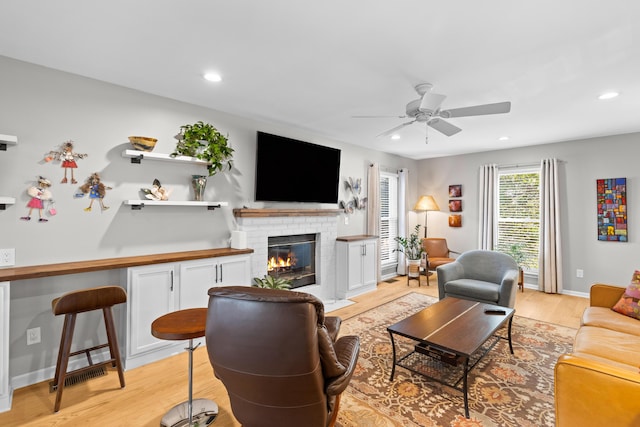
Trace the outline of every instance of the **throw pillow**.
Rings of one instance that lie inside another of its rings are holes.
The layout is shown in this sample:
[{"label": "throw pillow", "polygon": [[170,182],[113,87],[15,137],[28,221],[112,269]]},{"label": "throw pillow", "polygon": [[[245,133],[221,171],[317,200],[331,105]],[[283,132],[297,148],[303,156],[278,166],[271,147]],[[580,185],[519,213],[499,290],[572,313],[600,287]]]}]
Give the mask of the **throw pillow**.
[{"label": "throw pillow", "polygon": [[631,284],[626,289],[619,301],[612,308],[612,310],[624,315],[640,320],[640,270],[636,270],[633,274]]}]

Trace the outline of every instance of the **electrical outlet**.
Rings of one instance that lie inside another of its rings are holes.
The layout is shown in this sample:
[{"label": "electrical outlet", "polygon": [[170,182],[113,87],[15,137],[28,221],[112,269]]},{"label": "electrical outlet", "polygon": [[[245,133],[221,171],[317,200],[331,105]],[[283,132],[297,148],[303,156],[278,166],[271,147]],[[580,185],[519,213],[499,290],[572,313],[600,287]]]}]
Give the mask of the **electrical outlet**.
[{"label": "electrical outlet", "polygon": [[0,267],[11,266],[15,265],[15,248],[12,248],[8,249],[0,249]]},{"label": "electrical outlet", "polygon": [[40,326],[35,328],[27,329],[27,345],[29,345],[36,344],[41,342],[41,330]]},{"label": "electrical outlet", "polygon": [[583,278],[584,276],[584,271],[581,269],[577,269],[576,272],[576,277],[579,278]]}]

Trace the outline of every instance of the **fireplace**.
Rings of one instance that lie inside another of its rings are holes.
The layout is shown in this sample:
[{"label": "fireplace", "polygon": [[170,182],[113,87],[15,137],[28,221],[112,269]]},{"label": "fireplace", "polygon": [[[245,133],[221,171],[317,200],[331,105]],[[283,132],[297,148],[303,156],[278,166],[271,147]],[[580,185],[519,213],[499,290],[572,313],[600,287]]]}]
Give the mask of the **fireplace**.
[{"label": "fireplace", "polygon": [[316,234],[303,234],[299,235],[294,235],[276,236],[268,237],[267,258],[267,272],[270,276],[282,278],[290,281],[292,289],[316,283]]}]

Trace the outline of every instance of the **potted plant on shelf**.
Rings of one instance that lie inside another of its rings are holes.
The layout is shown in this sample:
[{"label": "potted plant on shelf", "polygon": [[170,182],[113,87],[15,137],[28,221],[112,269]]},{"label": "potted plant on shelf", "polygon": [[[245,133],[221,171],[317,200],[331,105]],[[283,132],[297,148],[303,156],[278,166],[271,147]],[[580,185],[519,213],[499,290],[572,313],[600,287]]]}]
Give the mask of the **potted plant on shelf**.
[{"label": "potted plant on shelf", "polygon": [[228,137],[220,133],[213,125],[199,121],[197,123],[184,125],[180,127],[180,133],[175,137],[179,140],[172,155],[174,157],[180,155],[193,157],[207,162],[208,173],[211,177],[217,172],[232,168],[232,157],[234,150],[228,144]]},{"label": "potted plant on shelf", "polygon": [[[404,253],[410,266],[409,271],[413,270],[419,273],[419,266],[424,252],[425,252],[419,235],[420,225],[418,224],[408,238],[399,236],[395,237],[395,241],[398,243],[399,247],[393,250]],[[418,266],[418,269],[412,269],[411,265]]]}]

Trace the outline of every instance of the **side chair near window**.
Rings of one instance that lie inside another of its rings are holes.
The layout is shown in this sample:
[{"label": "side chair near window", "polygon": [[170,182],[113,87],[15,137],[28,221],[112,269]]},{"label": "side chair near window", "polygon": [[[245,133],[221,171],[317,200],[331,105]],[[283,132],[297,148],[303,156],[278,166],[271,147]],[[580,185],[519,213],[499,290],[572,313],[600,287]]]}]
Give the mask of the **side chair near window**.
[{"label": "side chair near window", "polygon": [[485,250],[473,250],[463,253],[453,262],[437,267],[438,286],[440,299],[449,296],[512,308],[514,308],[518,283],[518,266],[512,257],[503,253]]},{"label": "side chair near window", "polygon": [[216,377],[220,379],[228,391],[233,414],[243,427],[322,427],[333,426],[337,416],[341,394],[349,384],[355,368],[359,352],[359,338],[355,336],[338,337],[341,321],[339,317],[325,317],[322,301],[309,294],[295,291],[234,286],[209,288],[209,300],[206,329],[207,352]]},{"label": "side chair near window", "polygon": [[455,258],[451,258],[451,254],[460,254],[460,252],[454,251],[449,249],[445,238],[422,238],[422,245],[425,251],[421,263],[421,267],[424,271],[427,278],[427,284],[430,285],[429,280],[429,275],[431,271],[436,271],[437,267],[455,261]]}]

